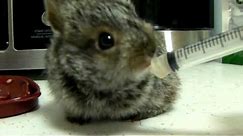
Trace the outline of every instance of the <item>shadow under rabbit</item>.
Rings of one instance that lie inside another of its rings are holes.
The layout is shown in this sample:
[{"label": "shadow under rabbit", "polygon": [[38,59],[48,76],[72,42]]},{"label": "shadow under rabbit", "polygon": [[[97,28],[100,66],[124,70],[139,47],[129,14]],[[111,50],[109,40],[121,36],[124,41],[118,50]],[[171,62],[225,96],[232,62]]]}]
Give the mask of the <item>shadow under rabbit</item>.
[{"label": "shadow under rabbit", "polygon": [[[48,118],[48,122],[53,127],[68,134],[81,135],[79,134],[86,135],[105,135],[126,134],[147,135],[152,135],[150,134],[157,135],[171,134],[196,135],[205,135],[210,134],[210,132],[204,131],[194,131],[166,129],[155,127],[144,128],[142,125],[147,122],[146,121],[146,120],[137,121],[131,122],[133,121],[97,121],[81,125],[68,122],[65,117],[64,113],[61,108],[61,107],[57,106],[56,103],[52,102],[51,103],[41,106],[42,110],[40,111],[44,113],[42,114]],[[151,119],[155,119],[158,117],[153,117],[155,118],[149,118]],[[161,115],[159,117],[163,116],[165,115]]]}]

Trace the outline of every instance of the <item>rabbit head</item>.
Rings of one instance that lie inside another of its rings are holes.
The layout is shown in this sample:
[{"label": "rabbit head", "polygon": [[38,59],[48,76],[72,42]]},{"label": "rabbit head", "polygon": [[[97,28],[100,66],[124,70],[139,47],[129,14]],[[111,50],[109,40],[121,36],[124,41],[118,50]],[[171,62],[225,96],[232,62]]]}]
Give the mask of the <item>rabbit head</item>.
[{"label": "rabbit head", "polygon": [[117,87],[127,82],[140,79],[140,77],[145,76],[149,73],[148,69],[150,65],[151,58],[154,56],[156,48],[161,42],[158,41],[157,34],[153,29],[152,25],[139,18],[135,12],[135,8],[130,0],[45,0],[45,4],[47,12],[47,16],[52,28],[54,34],[53,38],[52,51],[59,66],[59,68],[67,74],[81,81],[88,79],[92,84],[98,88],[104,89]]}]

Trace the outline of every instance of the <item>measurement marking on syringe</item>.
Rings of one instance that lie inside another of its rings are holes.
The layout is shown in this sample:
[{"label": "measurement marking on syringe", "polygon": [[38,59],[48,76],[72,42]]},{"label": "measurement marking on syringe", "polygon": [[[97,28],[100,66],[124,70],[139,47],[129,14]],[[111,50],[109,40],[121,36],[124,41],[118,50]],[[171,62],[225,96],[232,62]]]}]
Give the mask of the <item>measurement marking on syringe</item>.
[{"label": "measurement marking on syringe", "polygon": [[242,28],[239,28],[237,29],[239,34],[241,38],[242,41],[243,39],[241,32],[243,31],[243,29]]},{"label": "measurement marking on syringe", "polygon": [[241,40],[243,40],[243,37],[242,37],[240,29],[237,29],[238,32]]},{"label": "measurement marking on syringe", "polygon": [[180,59],[179,50],[175,52],[178,59]]},{"label": "measurement marking on syringe", "polygon": [[215,40],[211,38],[209,41],[211,42],[209,43],[213,43],[213,46],[216,46]]},{"label": "measurement marking on syringe", "polygon": [[194,44],[193,47],[194,51],[197,52],[197,45]]},{"label": "measurement marking on syringe", "polygon": [[186,51],[186,48],[184,48],[184,55],[186,59],[188,59]]},{"label": "measurement marking on syringe", "polygon": [[219,41],[220,39],[219,35],[218,37],[215,37],[214,41],[216,41],[216,45],[217,45],[221,42]]},{"label": "measurement marking on syringe", "polygon": [[206,53],[205,49],[202,43],[202,47],[201,45],[204,55]]},{"label": "measurement marking on syringe", "polygon": [[200,50],[201,50],[199,42],[198,44],[197,42],[196,46],[200,52]]},{"label": "measurement marking on syringe", "polygon": [[224,42],[227,42],[227,38],[226,35],[228,34],[226,34],[222,36],[224,40]]},{"label": "measurement marking on syringe", "polygon": [[239,37],[238,32],[236,31],[232,31],[231,33],[233,37],[232,39],[238,39]]},{"label": "measurement marking on syringe", "polygon": [[204,42],[205,48],[206,49],[210,48],[209,47],[207,42]]},{"label": "measurement marking on syringe", "polygon": [[[221,33],[218,38],[217,36],[217,38],[220,42],[221,47],[224,47],[224,41],[222,40],[225,40],[224,37]],[[225,41],[225,42],[226,42],[227,41]]]},{"label": "measurement marking on syringe", "polygon": [[189,48],[187,46],[185,49],[186,54],[189,54]]},{"label": "measurement marking on syringe", "polygon": [[230,37],[230,33],[227,33],[226,36],[228,41],[232,40],[231,39]]},{"label": "measurement marking on syringe", "polygon": [[212,45],[212,44],[210,40],[209,40],[206,41],[211,49]]},{"label": "measurement marking on syringe", "polygon": [[180,50],[180,56],[183,57],[183,50]]},{"label": "measurement marking on syringe", "polygon": [[233,32],[235,36],[235,38],[238,38],[238,32],[236,31]]},{"label": "measurement marking on syringe", "polygon": [[234,33],[232,32],[230,32],[231,39],[236,39],[234,37]]},{"label": "measurement marking on syringe", "polygon": [[210,43],[211,42],[213,46],[216,46],[216,43],[214,39],[210,39]]},{"label": "measurement marking on syringe", "polygon": [[183,57],[183,54],[181,49],[177,50],[179,51],[176,51],[177,58],[179,59]]},{"label": "measurement marking on syringe", "polygon": [[191,49],[191,53],[194,53],[193,46],[191,46],[190,49]]}]

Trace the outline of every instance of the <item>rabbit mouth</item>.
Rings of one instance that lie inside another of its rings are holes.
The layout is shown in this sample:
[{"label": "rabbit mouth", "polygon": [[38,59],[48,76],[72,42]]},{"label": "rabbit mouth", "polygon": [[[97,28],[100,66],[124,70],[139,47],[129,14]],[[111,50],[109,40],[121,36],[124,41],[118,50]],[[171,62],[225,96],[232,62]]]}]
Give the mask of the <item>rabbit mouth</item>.
[{"label": "rabbit mouth", "polygon": [[139,56],[134,59],[130,60],[129,64],[130,68],[134,71],[139,72],[143,71],[149,68],[151,64],[152,57],[146,56]]}]

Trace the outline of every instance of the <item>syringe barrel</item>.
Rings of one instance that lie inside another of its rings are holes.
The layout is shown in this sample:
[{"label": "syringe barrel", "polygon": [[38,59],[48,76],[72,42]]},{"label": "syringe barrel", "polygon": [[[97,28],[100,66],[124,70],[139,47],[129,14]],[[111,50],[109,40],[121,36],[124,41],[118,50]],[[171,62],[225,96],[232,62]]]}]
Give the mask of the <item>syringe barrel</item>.
[{"label": "syringe barrel", "polygon": [[[194,44],[189,45],[175,51],[169,54],[174,54],[174,56],[175,60],[168,58],[169,60],[167,61],[171,61],[177,65],[177,69],[182,69],[210,61],[221,58],[221,57],[229,55],[240,51],[243,50],[243,27],[239,27],[229,31],[225,32],[214,36],[205,40],[200,41]],[[173,65],[172,68],[174,67]]]},{"label": "syringe barrel", "polygon": [[243,26],[234,29],[217,35],[205,40],[192,44],[180,49],[174,51],[170,53],[164,54],[158,57],[153,58],[151,62],[151,67],[150,71],[155,75],[160,78],[162,78],[166,76],[173,71],[177,71],[178,70],[190,67],[203,63],[217,59],[240,51],[243,50]]}]

